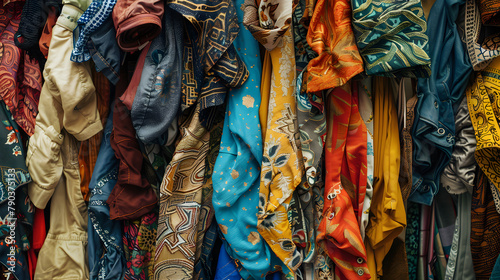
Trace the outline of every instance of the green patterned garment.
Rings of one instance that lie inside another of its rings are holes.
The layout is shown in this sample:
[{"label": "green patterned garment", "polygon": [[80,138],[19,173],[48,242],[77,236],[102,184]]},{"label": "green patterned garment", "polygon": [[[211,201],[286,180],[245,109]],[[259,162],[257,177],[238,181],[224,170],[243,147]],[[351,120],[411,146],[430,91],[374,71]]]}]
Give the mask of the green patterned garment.
[{"label": "green patterned garment", "polygon": [[366,73],[372,75],[391,77],[430,77],[430,59],[428,53],[428,37],[426,33],[427,25],[420,0],[352,0],[353,14],[353,24],[358,48],[364,61]]}]

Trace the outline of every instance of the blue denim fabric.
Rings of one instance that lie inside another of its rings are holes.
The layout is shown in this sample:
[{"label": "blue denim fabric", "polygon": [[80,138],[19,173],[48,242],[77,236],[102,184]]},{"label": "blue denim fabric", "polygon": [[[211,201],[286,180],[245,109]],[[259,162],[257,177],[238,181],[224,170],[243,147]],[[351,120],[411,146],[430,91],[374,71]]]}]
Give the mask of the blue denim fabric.
[{"label": "blue denim fabric", "polygon": [[89,220],[88,229],[88,250],[90,277],[91,280],[98,279],[107,279],[111,280],[122,279],[126,263],[123,250],[122,235],[122,226],[120,221],[114,220],[110,220],[109,207],[106,201],[116,183],[118,171],[119,162],[115,155],[110,143],[110,136],[112,131],[113,117],[113,112],[110,112],[106,125],[103,138],[94,171],[89,186],[91,194],[88,211]]},{"label": "blue denim fabric", "polygon": [[428,31],[430,56],[432,61],[431,68],[431,77],[418,79],[418,101],[415,113],[415,121],[412,132],[414,147],[413,170],[413,188],[408,200],[427,205],[431,205],[434,195],[438,192],[440,176],[444,168],[449,162],[455,141],[455,126],[453,104],[459,101],[464,93],[472,67],[468,56],[460,37],[456,23],[461,5],[466,2],[463,0],[436,0],[432,7],[428,19]]},{"label": "blue denim fabric", "polygon": [[123,54],[122,50],[120,49],[116,40],[116,31],[114,27],[112,17],[108,17],[101,26],[93,33],[91,35],[87,45],[95,65],[97,71],[103,73],[108,78],[110,82],[116,85],[119,79],[119,76],[121,61]]},{"label": "blue denim fabric", "polygon": [[206,232],[204,238],[201,250],[201,254],[198,260],[195,265],[194,270],[194,275],[198,276],[197,280],[209,280],[214,279],[214,269],[217,264],[217,262],[214,257],[220,249],[224,250],[220,245],[221,242],[219,238],[218,226],[214,219]]},{"label": "blue denim fabric", "polygon": [[166,4],[163,19],[163,29],[161,34],[156,38],[152,42],[145,60],[140,82],[133,103],[131,110],[131,118],[138,137],[143,143],[155,143],[164,144],[167,138],[165,134],[174,120],[176,120],[177,114],[180,108],[181,100],[181,89],[183,65],[182,49],[183,47],[183,19],[181,15],[170,8]]}]

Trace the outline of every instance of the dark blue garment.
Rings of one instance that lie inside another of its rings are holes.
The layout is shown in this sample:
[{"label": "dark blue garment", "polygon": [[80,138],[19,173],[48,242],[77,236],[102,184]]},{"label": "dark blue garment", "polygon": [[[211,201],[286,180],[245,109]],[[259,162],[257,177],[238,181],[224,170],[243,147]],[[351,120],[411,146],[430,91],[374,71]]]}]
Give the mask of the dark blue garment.
[{"label": "dark blue garment", "polygon": [[116,85],[119,79],[119,76],[121,61],[123,54],[122,50],[120,49],[116,40],[116,31],[114,27],[112,17],[108,17],[101,26],[93,33],[91,35],[87,45],[95,65],[97,71],[103,73],[108,78],[110,82]]},{"label": "dark blue garment", "polygon": [[465,0],[436,0],[432,7],[428,18],[427,31],[431,61],[431,77],[418,79],[418,101],[415,113],[415,121],[412,132],[414,146],[413,171],[413,186],[409,201],[430,205],[439,188],[439,179],[444,168],[449,162],[455,141],[455,125],[453,104],[460,100],[464,93],[472,67],[455,22],[458,18],[460,6],[465,4]]},{"label": "dark blue garment", "polygon": [[195,279],[197,277],[198,280],[209,280],[214,279],[214,273],[215,275],[218,262],[215,256],[218,255],[220,250],[224,250],[224,248],[221,248],[221,241],[219,237],[219,227],[217,223],[213,220],[210,226],[207,231],[206,231],[201,249],[201,254],[198,260],[195,265],[194,270]]},{"label": "dark blue garment", "polygon": [[218,262],[217,269],[214,280],[238,280],[242,279],[242,278],[239,273],[234,260],[230,257],[223,246],[220,251],[219,256]]},{"label": "dark blue garment", "polygon": [[119,162],[115,155],[110,143],[110,136],[112,131],[113,119],[113,112],[110,112],[106,125],[98,156],[89,186],[91,196],[89,202],[88,214],[89,218],[88,231],[88,250],[90,277],[91,280],[98,279],[106,279],[111,280],[122,279],[126,263],[123,250],[121,221],[115,220],[110,220],[109,207],[106,202],[117,180]]},{"label": "dark blue garment", "polygon": [[145,60],[141,78],[131,110],[131,118],[138,137],[143,143],[155,143],[164,144],[167,138],[165,134],[172,123],[176,119],[181,103],[182,70],[183,31],[183,17],[166,5],[163,17],[163,32],[156,38],[152,42]]}]

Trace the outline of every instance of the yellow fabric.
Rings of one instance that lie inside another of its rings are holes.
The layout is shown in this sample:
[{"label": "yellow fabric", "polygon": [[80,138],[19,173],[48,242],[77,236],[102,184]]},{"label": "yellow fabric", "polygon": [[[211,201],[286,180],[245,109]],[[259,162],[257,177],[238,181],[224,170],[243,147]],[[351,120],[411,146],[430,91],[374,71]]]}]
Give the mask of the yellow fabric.
[{"label": "yellow fabric", "polygon": [[[300,149],[300,143],[296,112],[296,103],[294,95],[295,64],[293,38],[289,29],[282,38],[282,44],[271,51],[266,51],[264,62],[261,93],[262,97],[260,117],[263,122],[264,153],[263,158],[259,199],[259,205],[258,228],[259,232],[276,254],[291,271],[295,271],[301,263],[301,257],[292,241],[291,229],[287,216],[287,208],[294,190],[301,180],[303,173],[302,153]],[[270,87],[266,86],[266,80],[271,80]]]},{"label": "yellow fabric", "polygon": [[500,190],[500,164],[497,163],[500,156],[500,62],[500,58],[495,58],[483,71],[476,73],[476,80],[466,91],[468,106],[477,141],[475,155],[476,161],[490,181]]},{"label": "yellow fabric", "polygon": [[389,251],[395,238],[399,235],[406,225],[406,215],[400,187],[398,181],[400,166],[400,150],[397,111],[395,104],[389,78],[376,77],[374,81],[374,179],[373,195],[370,211],[370,220],[366,232],[365,246],[367,250],[368,265],[373,280],[383,275],[382,264],[385,257]]}]

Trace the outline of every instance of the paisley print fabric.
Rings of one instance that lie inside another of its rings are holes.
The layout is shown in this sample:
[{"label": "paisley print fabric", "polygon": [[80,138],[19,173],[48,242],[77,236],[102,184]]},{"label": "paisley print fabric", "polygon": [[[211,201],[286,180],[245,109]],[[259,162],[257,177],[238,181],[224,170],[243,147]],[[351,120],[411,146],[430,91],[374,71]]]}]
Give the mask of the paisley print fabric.
[{"label": "paisley print fabric", "polygon": [[351,82],[345,85],[334,89],[329,94],[326,114],[327,126],[327,135],[325,143],[325,183],[323,213],[318,229],[316,240],[336,265],[335,275],[341,279],[369,279],[370,275],[366,261],[366,253],[361,236],[357,216],[362,211],[358,203],[364,202],[364,192],[366,188],[366,127],[358,112],[358,99],[357,92],[351,93]]},{"label": "paisley print fabric", "polygon": [[363,71],[363,63],[357,47],[351,25],[351,3],[347,0],[318,0],[314,9],[314,13],[309,26],[307,37],[307,42],[311,47],[319,56],[309,62],[304,79],[307,83],[307,92],[314,92],[341,86],[354,76]]},{"label": "paisley print fabric", "polygon": [[496,58],[489,66],[479,73],[476,73],[476,78],[474,83],[468,87],[466,91],[469,110],[477,141],[475,155],[476,161],[491,182],[500,190],[500,165],[498,165],[498,159],[500,155],[500,58]]},{"label": "paisley print fabric", "polygon": [[[273,1],[265,2],[260,2],[260,6],[253,0],[246,0],[244,6],[244,23],[253,35],[266,49],[262,71],[262,77],[261,90],[262,102],[259,113],[264,144],[263,151],[259,200],[258,225],[258,230],[274,252],[286,266],[282,268],[285,275],[292,273],[300,266],[302,259],[292,240],[292,234],[287,215],[288,208],[294,190],[300,182],[303,175],[303,166],[297,119],[297,107],[294,95],[295,91],[295,62],[293,38],[290,26],[294,3]],[[275,23],[273,29],[265,29],[272,27],[271,22]]]},{"label": "paisley print fabric", "polygon": [[299,0],[297,5],[293,13],[292,17],[293,25],[292,23],[295,49],[296,70],[298,75],[306,68],[309,61],[316,57],[317,55],[311,48],[307,42],[308,22],[306,24],[306,19],[307,15],[303,15],[307,8],[306,5],[306,0]]},{"label": "paisley print fabric", "polygon": [[294,192],[292,200],[289,206],[289,210],[288,214],[292,230],[292,237],[294,242],[304,258],[303,262],[310,263],[314,261],[316,232],[314,228],[313,193],[313,187],[317,180],[319,161],[323,152],[323,143],[321,138],[326,134],[326,121],[323,110],[322,99],[314,96],[312,102],[316,105],[312,105],[306,93],[301,91],[302,79],[302,72],[298,77],[296,83],[297,117],[299,126],[301,145],[305,171],[301,182]]},{"label": "paisley print fabric", "polygon": [[366,230],[366,237],[365,242],[370,270],[371,276],[374,279],[383,275],[383,261],[386,255],[390,250],[394,240],[401,232],[406,225],[406,217],[404,204],[398,180],[400,168],[400,147],[398,126],[397,109],[395,105],[394,98],[389,78],[377,77],[374,80],[374,153],[375,157],[373,194],[370,211],[370,221]]},{"label": "paisley print fabric", "polygon": [[428,77],[430,73],[430,60],[428,52],[428,38],[426,34],[427,26],[420,0],[413,0],[407,1],[403,0],[391,1],[369,0],[352,0],[353,11],[353,25],[359,50],[365,64],[365,70],[368,75],[377,75],[393,77]]},{"label": "paisley print fabric", "polygon": [[481,20],[484,25],[494,25],[499,26],[500,24],[500,4],[498,1],[492,0],[476,0],[477,5],[478,5],[481,17]]},{"label": "paisley print fabric", "polygon": [[4,2],[4,6],[0,10],[0,50],[1,54],[0,65],[0,83],[2,87],[0,90],[0,98],[4,100],[15,120],[19,125],[29,136],[33,135],[34,131],[42,82],[42,75],[37,61],[29,58],[28,54],[17,47],[14,42],[14,37],[19,25],[23,3],[17,2],[7,5]]}]

